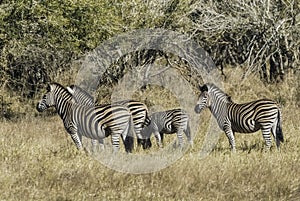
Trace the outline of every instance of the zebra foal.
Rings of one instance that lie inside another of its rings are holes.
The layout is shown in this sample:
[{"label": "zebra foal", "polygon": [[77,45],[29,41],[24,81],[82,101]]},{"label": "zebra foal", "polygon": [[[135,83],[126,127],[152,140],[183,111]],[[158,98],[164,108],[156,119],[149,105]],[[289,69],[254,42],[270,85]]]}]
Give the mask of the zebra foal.
[{"label": "zebra foal", "polygon": [[[153,113],[150,117],[150,124],[143,129],[142,132],[143,138],[147,139],[151,139],[150,138],[153,132],[159,147],[163,147],[163,142],[164,134],[172,134],[176,133],[179,143],[179,145],[182,149],[183,145],[183,133],[185,134],[189,143],[192,144],[190,128],[189,123],[189,119],[188,115],[184,110],[180,109],[173,109],[171,110],[164,111]],[[145,142],[141,145],[145,146]]]},{"label": "zebra foal", "polygon": [[272,141],[270,133],[272,133],[275,140],[277,148],[280,149],[280,143],[284,141],[282,130],[282,120],[281,113],[280,109],[278,105],[275,101],[267,99],[262,99],[254,101],[248,103],[238,104],[233,102],[229,96],[213,84],[209,83],[199,87],[201,93],[198,101],[195,107],[195,112],[200,113],[204,108],[208,107],[213,115],[216,119],[220,128],[224,131],[228,139],[231,146],[231,150],[234,152],[236,151],[236,147],[234,134],[235,132],[246,133],[252,133],[262,129],[262,134],[266,144],[267,149],[270,149]]},{"label": "zebra foal", "polygon": [[92,139],[98,140],[101,143],[103,139],[109,135],[111,135],[113,148],[115,152],[119,150],[119,138],[121,135],[124,141],[129,132],[134,133],[131,114],[126,107],[115,105],[81,106],[83,105],[76,104],[71,93],[61,85],[57,83],[50,83],[47,88],[47,93],[42,98],[37,105],[37,111],[42,112],[52,106],[54,106],[59,115],[63,121],[65,129],[70,135],[77,148],[82,150],[82,136]]},{"label": "zebra foal", "polygon": [[[147,106],[143,103],[135,100],[122,100],[124,101],[120,101],[112,103],[114,105],[121,105],[128,108],[132,116],[133,124],[137,138],[138,145],[143,144],[144,149],[151,147],[151,141],[144,139],[141,135],[141,131],[146,124],[147,126],[150,122],[148,114],[148,110]],[[76,85],[72,85],[66,88],[72,94],[74,99],[76,103],[83,105],[92,106],[96,104],[93,96],[90,95],[90,94],[80,87]],[[132,136],[127,136],[127,137],[124,143],[125,147],[131,152],[133,148],[133,140]],[[96,145],[95,140],[92,140],[93,147],[94,146]]]}]

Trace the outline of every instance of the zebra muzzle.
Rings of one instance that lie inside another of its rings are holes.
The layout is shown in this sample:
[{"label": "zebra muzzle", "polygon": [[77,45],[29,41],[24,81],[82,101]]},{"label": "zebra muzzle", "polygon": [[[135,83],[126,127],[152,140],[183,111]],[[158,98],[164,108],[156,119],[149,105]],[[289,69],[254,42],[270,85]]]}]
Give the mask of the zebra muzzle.
[{"label": "zebra muzzle", "polygon": [[200,107],[198,106],[200,105],[196,105],[194,109],[194,110],[196,113],[200,113],[201,111]]},{"label": "zebra muzzle", "polygon": [[43,112],[44,111],[43,107],[40,106],[40,103],[38,103],[36,107],[37,111],[39,112]]}]

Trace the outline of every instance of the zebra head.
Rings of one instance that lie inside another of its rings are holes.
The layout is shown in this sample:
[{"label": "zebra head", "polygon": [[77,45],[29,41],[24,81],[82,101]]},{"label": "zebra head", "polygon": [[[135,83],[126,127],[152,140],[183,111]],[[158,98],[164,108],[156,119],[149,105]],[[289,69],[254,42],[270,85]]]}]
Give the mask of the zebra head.
[{"label": "zebra head", "polygon": [[42,112],[55,104],[54,100],[54,96],[52,95],[54,86],[53,86],[50,84],[48,84],[47,87],[47,93],[43,95],[42,99],[38,102],[37,107],[36,107],[38,112]]},{"label": "zebra head", "polygon": [[199,85],[199,90],[200,88],[201,93],[200,95],[197,103],[194,110],[195,110],[196,113],[200,113],[204,108],[209,107],[210,107],[210,98],[207,85],[206,84],[202,86]]},{"label": "zebra head", "polygon": [[63,100],[68,101],[72,101],[73,103],[72,95],[61,85],[57,83],[52,83],[47,85],[47,90],[46,94],[43,95],[41,100],[38,102],[37,107],[36,106],[38,112],[42,112],[50,107],[55,106],[56,106],[57,103],[61,103],[62,101]]}]

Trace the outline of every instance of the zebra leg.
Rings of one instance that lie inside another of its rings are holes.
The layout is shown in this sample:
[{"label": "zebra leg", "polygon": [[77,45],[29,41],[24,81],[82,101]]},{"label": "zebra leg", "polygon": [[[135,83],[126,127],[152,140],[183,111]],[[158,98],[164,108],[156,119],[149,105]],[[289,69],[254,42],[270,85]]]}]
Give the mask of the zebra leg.
[{"label": "zebra leg", "polygon": [[78,131],[78,128],[74,125],[68,125],[64,123],[64,125],[67,131],[70,135],[78,150],[82,150],[83,149],[82,142],[82,136],[80,131]]},{"label": "zebra leg", "polygon": [[77,148],[77,149],[82,150],[83,146],[82,148],[82,144],[81,137],[77,134],[79,133],[74,132],[76,133],[70,133],[71,137]]},{"label": "zebra leg", "polygon": [[135,128],[136,133],[137,137],[137,145],[138,147],[142,145],[141,141],[142,142],[143,141],[143,137],[138,137],[141,136],[141,128]]},{"label": "zebra leg", "polygon": [[231,148],[231,150],[234,154],[236,151],[236,146],[235,141],[234,134],[230,126],[224,126],[224,130],[227,137],[229,141]]},{"label": "zebra leg", "polygon": [[157,146],[158,144],[159,148],[162,148],[163,146],[161,142],[161,137],[159,132],[157,131],[154,132],[154,134],[157,142]]},{"label": "zebra leg", "polygon": [[132,116],[129,116],[129,120],[125,126],[125,127],[122,134],[121,135],[125,149],[126,152],[131,154],[134,148],[134,136],[136,136],[136,134],[132,118]]},{"label": "zebra leg", "polygon": [[138,127],[140,128],[135,128],[136,132],[137,140],[137,147],[143,146],[142,147],[144,148],[142,149],[147,149],[151,147],[152,145],[150,138],[151,137],[146,136],[148,137],[143,136],[142,133],[142,127]]},{"label": "zebra leg", "polygon": [[124,141],[123,136],[122,138],[125,149],[126,152],[128,153],[132,153],[134,144],[134,138],[132,136],[128,135],[127,135]]},{"label": "zebra leg", "polygon": [[[82,144],[82,137],[81,133],[78,133],[79,139],[81,143]],[[89,152],[85,146],[83,149],[86,154],[89,154]],[[81,146],[82,146],[82,145],[81,145]]]},{"label": "zebra leg", "polygon": [[100,145],[100,149],[103,150],[105,149],[104,143],[104,139],[100,138],[102,139],[98,139],[99,145]]},{"label": "zebra leg", "polygon": [[97,152],[97,146],[99,142],[100,150],[103,151],[104,149],[104,143],[103,139],[97,139],[99,140],[93,139],[91,140],[92,148],[92,152],[95,153]]},{"label": "zebra leg", "polygon": [[164,139],[164,133],[160,132],[159,135],[160,133],[161,143],[163,145],[164,145],[164,141],[163,143]]},{"label": "zebra leg", "polygon": [[179,144],[179,147],[182,148],[183,148],[183,137],[182,133],[183,135],[183,130],[181,129],[177,131],[177,136]]},{"label": "zebra leg", "polygon": [[269,128],[262,128],[261,131],[262,129],[262,134],[265,141],[266,149],[269,150],[270,150],[272,142],[270,133],[271,129]]},{"label": "zebra leg", "polygon": [[192,146],[193,146],[193,142],[191,138],[191,136],[190,127],[188,123],[187,126],[185,130],[184,131],[185,134],[187,138],[188,143]]},{"label": "zebra leg", "polygon": [[280,142],[281,142],[279,138],[277,137],[276,132],[277,132],[278,118],[274,121],[274,122],[271,128],[271,132],[275,140],[278,151],[280,148]]},{"label": "zebra leg", "polygon": [[92,151],[92,153],[96,153],[97,149],[97,142],[99,142],[95,139],[91,139]]},{"label": "zebra leg", "polygon": [[115,153],[119,151],[119,139],[120,135],[116,134],[112,134],[111,137],[113,149],[114,154]]},{"label": "zebra leg", "polygon": [[147,149],[151,148],[152,144],[152,143],[150,138],[146,138],[144,139],[137,139],[138,141],[138,145],[143,147],[143,149]]}]

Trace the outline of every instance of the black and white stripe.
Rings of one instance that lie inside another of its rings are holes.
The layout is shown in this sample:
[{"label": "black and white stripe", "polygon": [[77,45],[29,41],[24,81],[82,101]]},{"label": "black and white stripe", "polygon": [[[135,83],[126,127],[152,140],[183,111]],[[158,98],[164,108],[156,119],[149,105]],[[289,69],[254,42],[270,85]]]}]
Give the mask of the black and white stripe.
[{"label": "black and white stripe", "polygon": [[142,132],[143,138],[150,139],[151,135],[154,133],[157,143],[159,147],[162,147],[163,143],[164,134],[172,134],[176,133],[179,142],[179,146],[183,148],[183,133],[185,134],[189,143],[192,144],[191,134],[190,130],[189,121],[189,117],[187,113],[183,110],[181,109],[174,109],[170,110],[153,113],[150,117],[150,124],[143,129]]},{"label": "black and white stripe", "polygon": [[204,108],[208,107],[214,116],[217,120],[219,126],[225,133],[229,140],[233,153],[236,149],[234,134],[235,132],[244,133],[250,133],[255,132],[261,129],[266,145],[267,149],[270,149],[272,141],[270,133],[272,133],[275,140],[278,149],[280,146],[280,142],[284,142],[281,123],[282,119],[280,109],[278,105],[275,101],[267,99],[262,99],[242,104],[237,104],[233,102],[229,96],[213,84],[209,83],[199,87],[201,93],[198,101],[195,107],[195,112],[200,113]]},{"label": "black and white stripe", "polygon": [[[143,103],[135,100],[122,100],[124,101],[120,101],[112,103],[114,105],[120,105],[124,106],[128,108],[132,116],[135,132],[137,137],[138,145],[145,141],[141,135],[141,131],[146,124],[147,126],[150,122],[148,115],[148,110],[147,106]],[[96,104],[97,105],[94,100],[94,97],[90,95],[90,94],[80,87],[76,85],[72,85],[69,87],[67,87],[68,91],[72,94],[75,101],[78,104],[91,106]],[[132,150],[133,148],[133,142],[129,135],[127,140],[126,138],[125,146],[129,148],[128,149]],[[147,145],[143,148],[149,147],[152,145],[147,143],[149,143],[150,142],[146,140]],[[91,142],[95,145],[95,140]]]},{"label": "black and white stripe", "polygon": [[53,105],[55,107],[64,124],[65,128],[72,138],[78,149],[82,149],[82,136],[102,142],[103,139],[109,135],[111,135],[112,143],[114,151],[119,151],[119,138],[121,135],[124,141],[129,133],[134,133],[130,111],[126,107],[119,105],[108,105],[86,106],[76,104],[71,93],[61,85],[57,83],[48,84],[48,91],[39,102],[37,106],[37,111],[42,112]]}]

